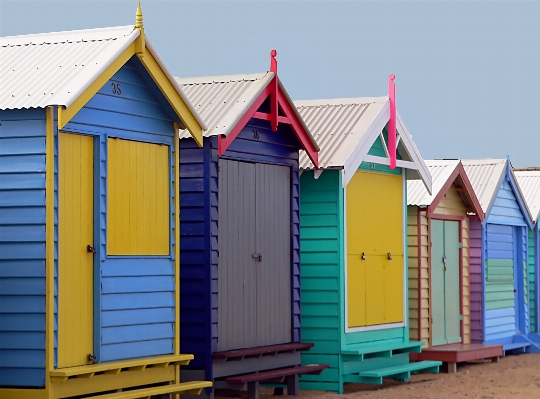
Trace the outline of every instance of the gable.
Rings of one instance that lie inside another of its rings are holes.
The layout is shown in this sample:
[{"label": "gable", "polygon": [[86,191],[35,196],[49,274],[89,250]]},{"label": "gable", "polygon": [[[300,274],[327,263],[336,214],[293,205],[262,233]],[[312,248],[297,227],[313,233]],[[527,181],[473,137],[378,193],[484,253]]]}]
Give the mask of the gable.
[{"label": "gable", "polygon": [[495,223],[513,225],[526,226],[527,222],[523,214],[516,196],[508,180],[509,179],[504,179],[500,186],[488,216],[487,221],[490,223]]},{"label": "gable", "polygon": [[[402,175],[402,168],[398,167],[394,168],[393,170],[389,168],[389,166],[377,163],[369,162],[362,162],[359,167],[358,170],[374,171],[382,173],[397,175]],[[374,142],[368,152],[368,156],[369,155],[386,158],[388,157],[385,149],[385,145],[381,139],[380,134]],[[388,144],[388,134],[386,128],[382,132],[384,138],[384,142]],[[398,151],[396,154],[396,159],[401,160],[402,158]]]},{"label": "gable", "polygon": [[462,216],[466,216],[467,208],[455,185],[453,183],[445,193],[437,205],[437,207],[434,212],[438,214]]},{"label": "gable", "polygon": [[120,68],[106,84],[102,86],[99,90],[66,126],[65,130],[86,131],[92,131],[99,133],[115,134],[112,130],[126,130],[156,135],[173,136],[174,132],[172,124],[175,119],[174,111],[157,86],[142,65],[137,57],[133,56],[125,65]]}]

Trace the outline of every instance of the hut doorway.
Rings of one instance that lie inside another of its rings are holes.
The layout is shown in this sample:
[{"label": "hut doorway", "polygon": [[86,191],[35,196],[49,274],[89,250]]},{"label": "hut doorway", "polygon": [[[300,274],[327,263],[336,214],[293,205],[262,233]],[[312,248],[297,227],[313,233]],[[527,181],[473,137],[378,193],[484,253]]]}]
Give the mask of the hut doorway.
[{"label": "hut doorway", "polygon": [[94,287],[93,280],[94,258],[93,254],[94,228],[94,137],[67,133],[59,133],[59,223],[59,231],[58,312],[58,368],[88,365],[89,357],[93,352],[93,297]]},{"label": "hut doorway", "polygon": [[291,303],[291,174],[290,167],[219,159],[219,215],[218,220],[219,238],[218,295],[218,322],[219,334],[218,351],[246,348],[292,342],[291,318]]},{"label": "hut doorway", "polygon": [[431,220],[431,246],[432,260],[431,264],[432,294],[432,338],[433,346],[462,342],[461,331],[460,290],[460,263],[459,222],[444,220]]}]

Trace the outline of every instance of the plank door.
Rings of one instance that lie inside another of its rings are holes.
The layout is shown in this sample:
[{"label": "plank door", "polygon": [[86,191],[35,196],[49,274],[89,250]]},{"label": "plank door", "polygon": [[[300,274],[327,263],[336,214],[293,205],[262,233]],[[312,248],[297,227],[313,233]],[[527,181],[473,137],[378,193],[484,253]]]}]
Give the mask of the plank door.
[{"label": "plank door", "polygon": [[348,184],[346,190],[347,287],[347,326],[352,328],[403,322],[403,183],[401,175],[391,175],[358,171]]},{"label": "plank door", "polygon": [[88,365],[88,355],[93,353],[93,273],[94,255],[86,249],[88,245],[93,246],[93,225],[94,213],[93,209],[94,155],[94,138],[87,136],[65,133],[59,133],[59,200],[58,207],[59,213],[58,228],[59,232],[58,285],[58,368]]},{"label": "plank door", "polygon": [[291,235],[290,212],[290,169],[286,167],[250,163],[226,160],[219,160],[219,214],[218,219],[219,241],[218,294],[219,301],[218,316],[218,351],[237,349],[291,342],[291,260],[290,243]]},{"label": "plank door", "polygon": [[256,258],[257,292],[257,346],[261,346],[291,342],[291,252],[290,167],[262,164],[256,164],[256,254],[262,254],[261,262]]},{"label": "plank door", "polygon": [[434,346],[461,342],[461,316],[459,296],[460,292],[459,275],[459,223],[454,221],[431,220],[431,275],[432,317],[432,341]]}]

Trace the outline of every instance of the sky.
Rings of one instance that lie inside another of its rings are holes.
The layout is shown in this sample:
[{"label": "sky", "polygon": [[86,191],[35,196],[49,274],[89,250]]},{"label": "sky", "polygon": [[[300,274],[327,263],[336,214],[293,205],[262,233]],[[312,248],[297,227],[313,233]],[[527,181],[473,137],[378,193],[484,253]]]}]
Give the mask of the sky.
[{"label": "sky", "polygon": [[[280,79],[293,99],[313,99],[382,96],[387,94],[388,74],[396,74],[396,106],[424,159],[456,158],[499,158],[509,156],[514,167],[540,166],[540,130],[537,124],[540,111],[536,102],[540,81],[537,75],[540,70],[540,1],[328,1],[275,0],[229,1],[141,0],[145,33],[174,76],[186,77],[252,73],[268,71],[270,50],[276,49]],[[0,1],[0,36],[5,36],[135,24],[136,0]]]}]

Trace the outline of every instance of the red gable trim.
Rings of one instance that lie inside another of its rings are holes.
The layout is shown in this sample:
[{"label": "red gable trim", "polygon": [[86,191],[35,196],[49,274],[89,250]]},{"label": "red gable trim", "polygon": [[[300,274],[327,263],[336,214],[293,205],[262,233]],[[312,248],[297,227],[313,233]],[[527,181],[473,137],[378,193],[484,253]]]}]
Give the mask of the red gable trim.
[{"label": "red gable trim", "polygon": [[438,206],[440,202],[449,189],[453,184],[455,182],[456,178],[460,177],[468,197],[480,221],[483,221],[484,217],[484,214],[478,199],[475,194],[471,184],[466,174],[462,164],[460,162],[432,202],[428,208],[430,213],[435,210]]},{"label": "red gable trim", "polygon": [[[308,134],[304,129],[296,114],[287,100],[285,96],[279,88],[277,77],[276,75],[269,84],[263,91],[244,115],[226,137],[218,136],[218,152],[221,157],[251,118],[255,118],[265,120],[269,120],[271,123],[272,130],[277,130],[277,124],[282,123],[289,124],[300,142],[303,150],[305,150],[307,154],[317,169],[318,167],[318,152],[315,147]],[[267,114],[258,111],[262,103],[270,96],[274,97],[270,100],[277,100],[275,106],[271,107],[271,113]],[[285,113],[285,117],[278,115],[278,107]],[[276,129],[274,129],[274,122]]]}]

